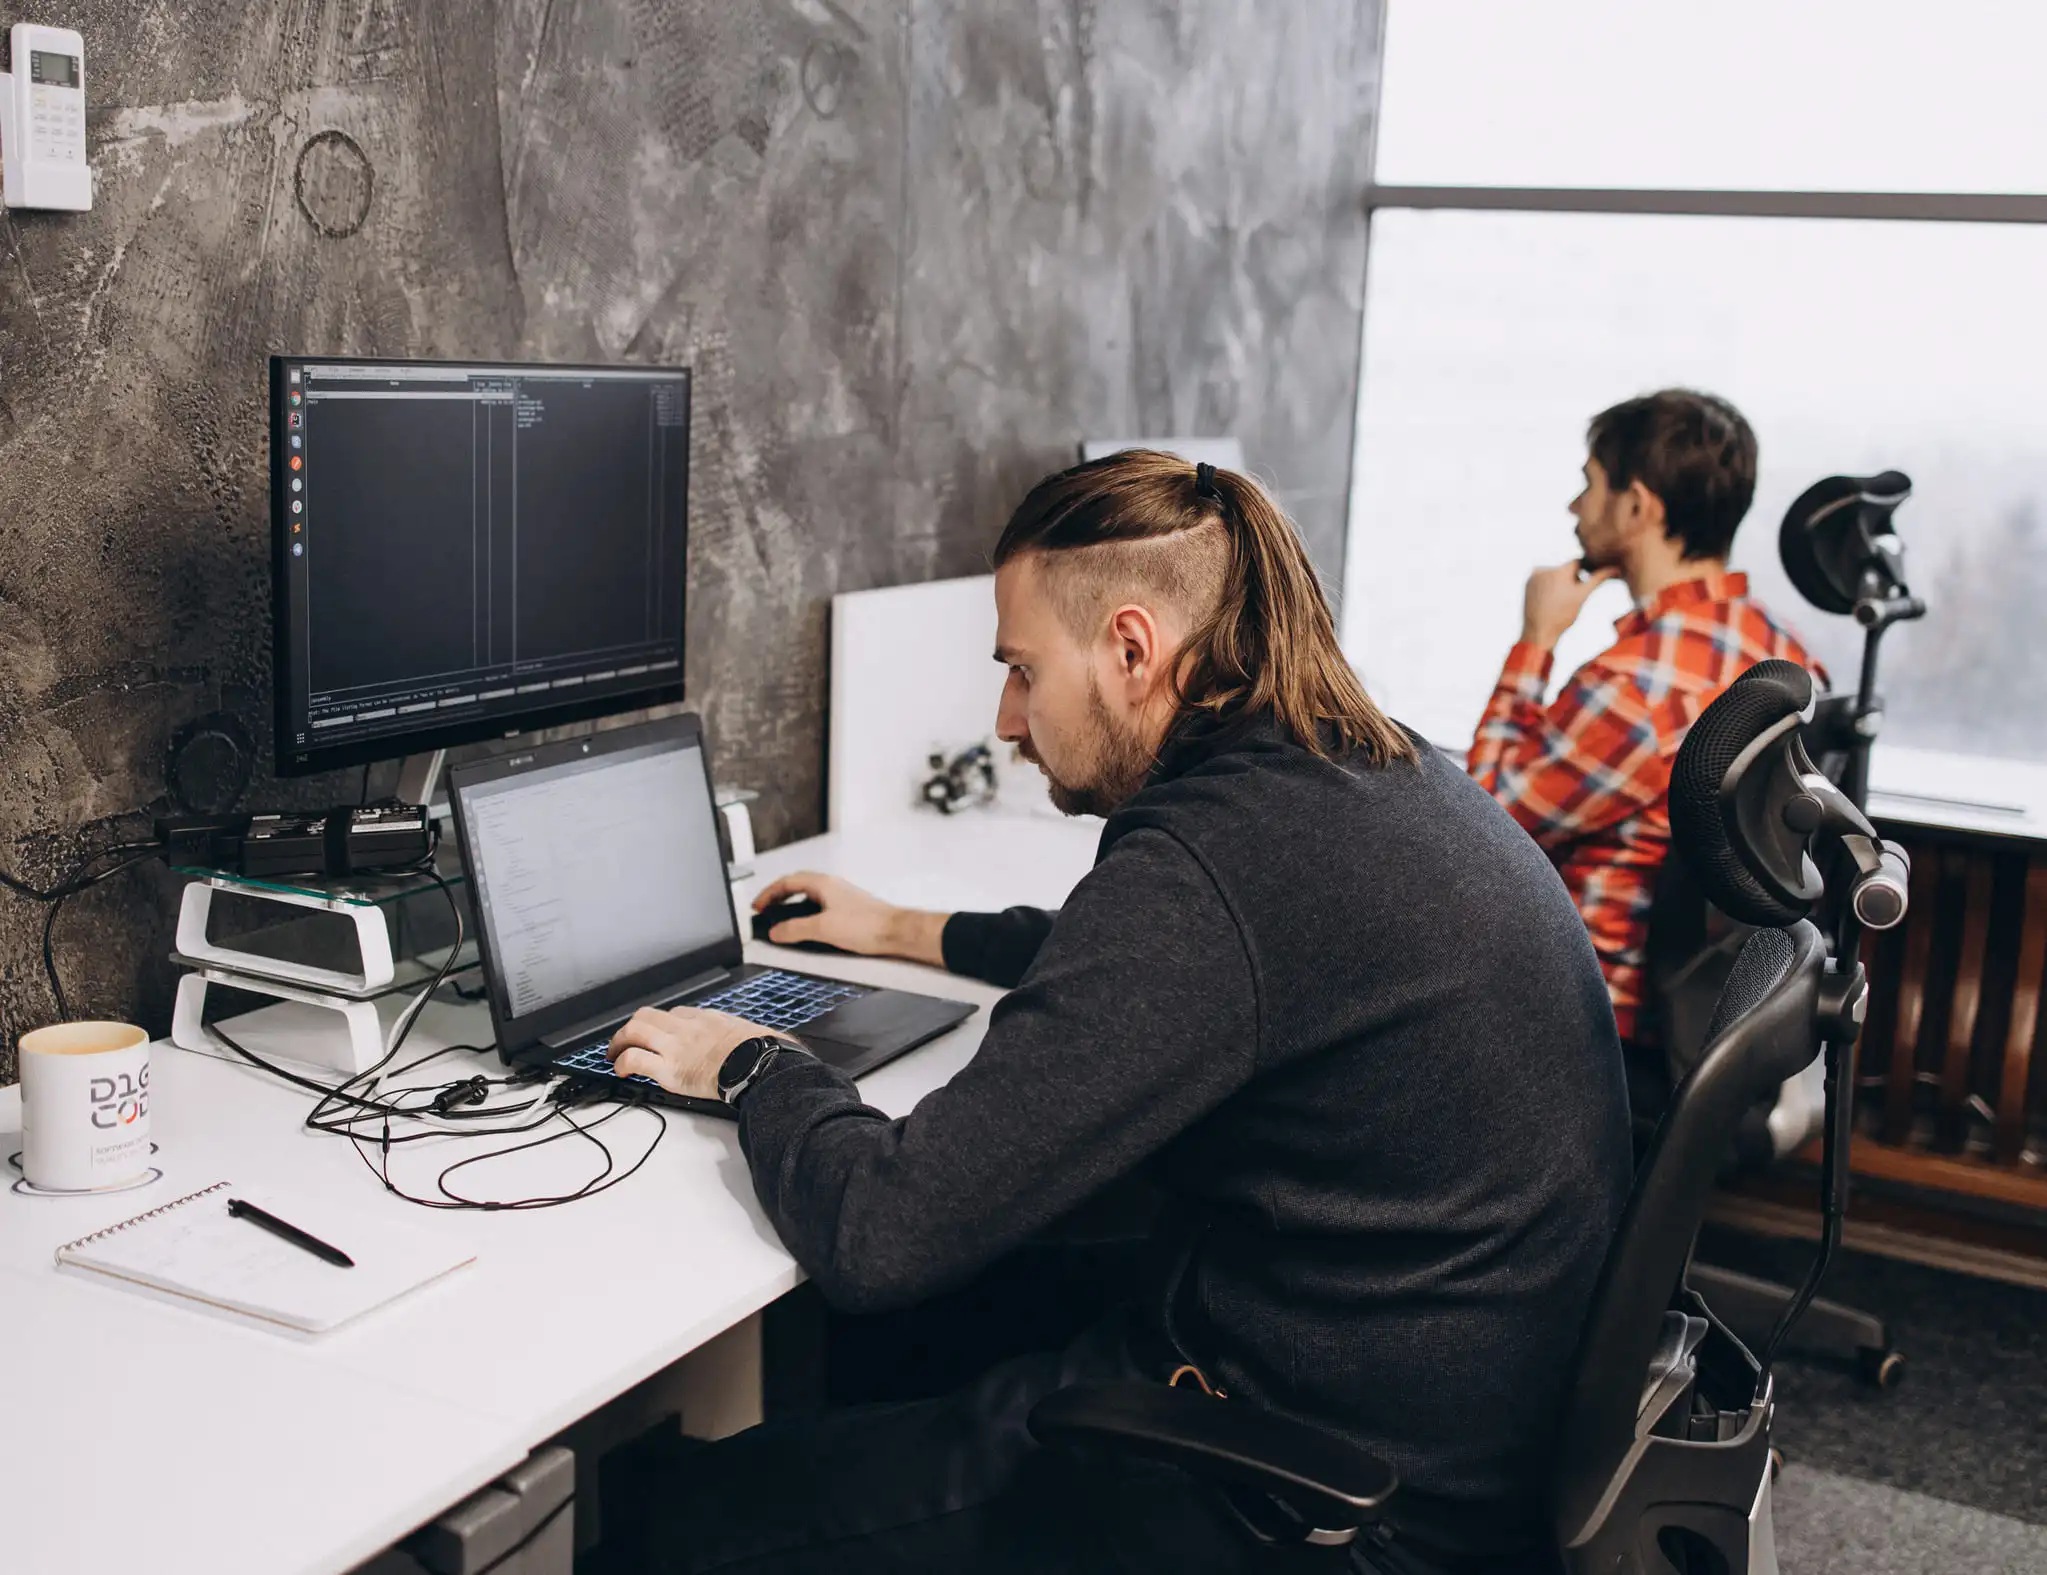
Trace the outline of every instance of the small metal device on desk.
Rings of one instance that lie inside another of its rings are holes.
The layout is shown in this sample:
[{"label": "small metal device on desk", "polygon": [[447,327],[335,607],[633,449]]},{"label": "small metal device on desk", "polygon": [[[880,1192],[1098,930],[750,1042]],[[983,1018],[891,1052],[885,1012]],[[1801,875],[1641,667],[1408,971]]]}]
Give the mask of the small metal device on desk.
[{"label": "small metal device on desk", "polygon": [[942,750],[934,750],[928,757],[929,774],[922,788],[923,801],[947,814],[993,802],[998,786],[993,754],[987,743],[982,740],[948,757]]}]

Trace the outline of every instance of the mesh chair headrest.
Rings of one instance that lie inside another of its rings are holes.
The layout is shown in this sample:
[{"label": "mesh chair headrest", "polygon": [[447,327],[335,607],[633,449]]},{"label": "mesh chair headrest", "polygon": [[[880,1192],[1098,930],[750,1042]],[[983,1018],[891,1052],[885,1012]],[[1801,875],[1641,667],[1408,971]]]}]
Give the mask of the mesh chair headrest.
[{"label": "mesh chair headrest", "polygon": [[[1752,666],[1709,706],[1690,729],[1674,764],[1668,799],[1673,838],[1707,899],[1736,920],[1760,927],[1784,926],[1805,917],[1811,905],[1796,906],[1777,897],[1757,879],[1750,865],[1766,851],[1737,845],[1736,820],[1725,792],[1730,772],[1745,751],[1776,724],[1803,714],[1814,700],[1811,675],[1798,664],[1773,658]],[[1751,769],[1765,769],[1760,760]]]}]

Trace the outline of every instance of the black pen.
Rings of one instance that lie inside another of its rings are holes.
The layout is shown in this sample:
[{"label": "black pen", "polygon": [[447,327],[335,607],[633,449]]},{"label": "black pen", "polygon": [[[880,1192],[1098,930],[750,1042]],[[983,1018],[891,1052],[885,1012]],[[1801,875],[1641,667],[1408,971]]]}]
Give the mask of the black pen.
[{"label": "black pen", "polygon": [[287,1223],[252,1204],[239,1199],[229,1198],[228,1209],[231,1216],[245,1219],[333,1265],[346,1268],[354,1267],[354,1261],[345,1253],[302,1230]]}]

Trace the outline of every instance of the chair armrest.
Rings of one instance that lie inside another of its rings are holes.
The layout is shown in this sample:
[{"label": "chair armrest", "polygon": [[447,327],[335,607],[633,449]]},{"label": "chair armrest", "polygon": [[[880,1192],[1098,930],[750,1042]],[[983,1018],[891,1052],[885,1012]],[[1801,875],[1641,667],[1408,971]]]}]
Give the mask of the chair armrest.
[{"label": "chair armrest", "polygon": [[1372,1454],[1320,1428],[1242,1403],[1212,1397],[1197,1390],[1135,1381],[1070,1386],[1043,1399],[1031,1411],[1027,1425],[1035,1438],[1048,1445],[1089,1445],[1168,1464],[1199,1478],[1259,1492],[1281,1502],[1312,1526],[1331,1531],[1350,1531],[1377,1519],[1399,1484],[1392,1467]]}]

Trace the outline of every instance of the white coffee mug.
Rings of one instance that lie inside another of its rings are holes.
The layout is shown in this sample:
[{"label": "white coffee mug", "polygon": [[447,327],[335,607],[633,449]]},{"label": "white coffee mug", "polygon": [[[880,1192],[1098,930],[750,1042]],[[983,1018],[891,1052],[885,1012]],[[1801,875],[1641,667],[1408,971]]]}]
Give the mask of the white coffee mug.
[{"label": "white coffee mug", "polygon": [[146,1173],[150,1166],[149,1035],[137,1026],[117,1022],[89,1021],[53,1025],[22,1035],[18,1047],[23,1132],[22,1173],[31,1186],[48,1191],[86,1191],[130,1184]]}]

